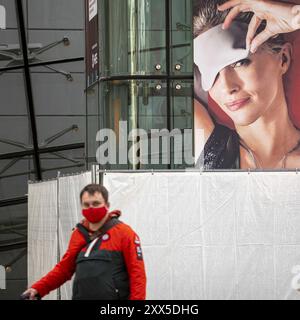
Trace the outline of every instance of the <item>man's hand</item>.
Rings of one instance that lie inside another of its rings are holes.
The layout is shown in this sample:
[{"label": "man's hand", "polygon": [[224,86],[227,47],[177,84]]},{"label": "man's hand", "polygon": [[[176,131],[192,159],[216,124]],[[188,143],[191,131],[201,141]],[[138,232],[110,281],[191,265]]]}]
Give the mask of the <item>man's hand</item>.
[{"label": "man's hand", "polygon": [[22,295],[22,297],[28,297],[28,300],[37,300],[38,291],[32,288],[29,288],[29,289],[25,291]]},{"label": "man's hand", "polygon": [[[294,31],[300,28],[300,5],[297,5],[275,1],[263,0],[231,0],[217,7],[221,11],[230,10],[224,22],[223,27],[224,29],[228,28],[233,20],[242,12],[253,12],[254,15],[249,25],[247,37],[247,44],[250,48],[251,52],[255,52],[260,45],[267,41],[271,37],[281,33],[286,33]],[[263,20],[266,20],[267,24],[265,29],[255,37],[255,35],[260,25]]]}]

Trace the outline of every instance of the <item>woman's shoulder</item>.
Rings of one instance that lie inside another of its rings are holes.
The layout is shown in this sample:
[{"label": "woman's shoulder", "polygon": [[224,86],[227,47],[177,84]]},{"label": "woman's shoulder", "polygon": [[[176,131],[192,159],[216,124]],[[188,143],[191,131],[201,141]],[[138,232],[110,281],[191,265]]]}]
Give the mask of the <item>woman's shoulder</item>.
[{"label": "woman's shoulder", "polygon": [[238,135],[235,130],[233,130],[223,125],[216,123],[215,127],[206,144],[205,144],[203,157],[204,161],[204,169],[237,169],[239,166],[239,140]]},{"label": "woman's shoulder", "polygon": [[218,123],[215,123],[215,126],[213,131],[206,143],[205,148],[207,149],[211,148],[215,148],[218,146],[223,145],[227,143],[229,139],[237,139],[238,137],[236,131],[231,129],[226,126],[222,125]]}]

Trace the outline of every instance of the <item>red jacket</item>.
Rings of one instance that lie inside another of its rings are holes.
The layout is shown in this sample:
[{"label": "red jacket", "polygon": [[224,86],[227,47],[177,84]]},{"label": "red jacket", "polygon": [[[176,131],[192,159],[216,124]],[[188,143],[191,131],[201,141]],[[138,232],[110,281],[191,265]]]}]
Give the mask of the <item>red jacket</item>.
[{"label": "red jacket", "polygon": [[[107,241],[102,241],[101,245],[101,249],[112,251],[121,251],[123,255],[129,278],[130,295],[129,300],[145,300],[146,296],[146,278],[144,262],[141,250],[139,237],[137,235],[127,224],[122,223],[116,225],[107,232]],[[43,278],[30,287],[36,289],[41,297],[45,296],[51,291],[56,289],[72,278],[76,268],[76,260],[79,253],[86,244],[84,237],[76,227],[72,234],[67,251],[66,252],[60,262]],[[122,212],[118,211],[112,211],[109,216],[120,216]],[[84,219],[81,223],[88,229],[88,222]]]}]

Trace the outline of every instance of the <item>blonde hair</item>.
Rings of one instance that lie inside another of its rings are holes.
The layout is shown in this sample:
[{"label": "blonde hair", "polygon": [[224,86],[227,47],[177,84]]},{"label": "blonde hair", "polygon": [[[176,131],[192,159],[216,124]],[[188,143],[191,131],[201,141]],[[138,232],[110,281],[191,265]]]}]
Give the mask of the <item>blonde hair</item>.
[{"label": "blonde hair", "polygon": [[[193,33],[195,38],[204,32],[218,25],[223,23],[229,11],[219,11],[217,7],[228,0],[194,0],[193,13]],[[275,47],[279,47],[286,43],[285,37],[281,34],[276,36],[269,39],[266,43],[267,46],[273,50]],[[235,19],[237,20],[249,24],[254,14],[250,12],[248,13],[242,13]],[[264,30],[267,24],[264,21],[258,29],[257,34]]]}]

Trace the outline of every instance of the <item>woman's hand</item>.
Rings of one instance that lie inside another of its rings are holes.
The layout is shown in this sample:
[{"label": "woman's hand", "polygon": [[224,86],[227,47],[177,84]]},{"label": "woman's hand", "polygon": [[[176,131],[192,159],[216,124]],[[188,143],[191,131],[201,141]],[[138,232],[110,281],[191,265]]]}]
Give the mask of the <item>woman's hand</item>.
[{"label": "woman's hand", "polygon": [[[247,37],[247,44],[250,48],[251,52],[255,52],[259,46],[273,36],[282,33],[288,33],[300,29],[300,5],[280,2],[276,1],[260,0],[231,0],[217,7],[221,11],[231,9],[224,22],[223,27],[225,29],[229,27],[231,23],[238,14],[242,12],[253,12],[254,15],[249,25]],[[255,35],[258,28],[263,20],[266,20],[267,24],[264,30],[256,36]]]}]

